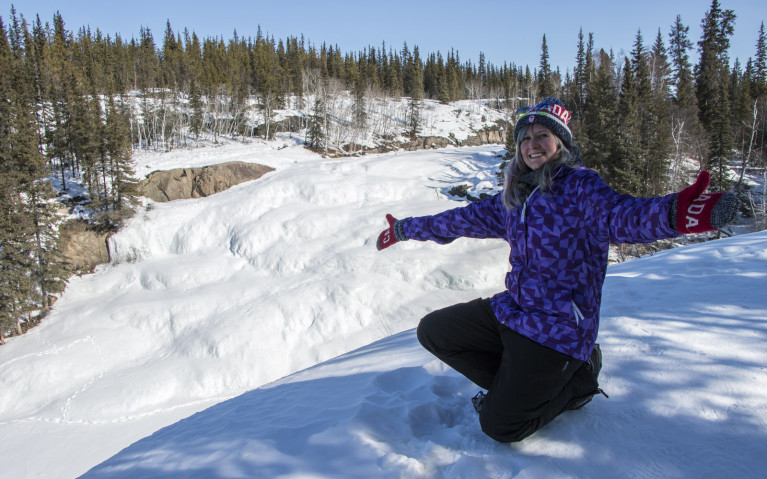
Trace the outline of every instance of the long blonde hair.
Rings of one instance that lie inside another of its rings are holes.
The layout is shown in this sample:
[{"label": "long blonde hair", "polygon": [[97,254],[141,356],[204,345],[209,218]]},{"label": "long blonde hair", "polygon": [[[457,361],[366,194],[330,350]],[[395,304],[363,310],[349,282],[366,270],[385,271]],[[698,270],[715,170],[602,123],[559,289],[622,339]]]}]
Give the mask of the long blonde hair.
[{"label": "long blonde hair", "polygon": [[[571,157],[571,153],[564,145],[560,138],[555,135],[557,143],[559,155],[549,160],[538,170],[533,170],[527,166],[521,157],[520,150],[521,140],[529,126],[522,129],[516,137],[516,153],[514,157],[504,170],[505,182],[503,196],[504,204],[510,211],[523,204],[530,193],[537,185],[543,194],[552,188],[553,182],[553,174],[560,165],[569,161]],[[535,171],[534,180],[532,186],[529,181],[521,182],[521,178],[526,175]]]}]

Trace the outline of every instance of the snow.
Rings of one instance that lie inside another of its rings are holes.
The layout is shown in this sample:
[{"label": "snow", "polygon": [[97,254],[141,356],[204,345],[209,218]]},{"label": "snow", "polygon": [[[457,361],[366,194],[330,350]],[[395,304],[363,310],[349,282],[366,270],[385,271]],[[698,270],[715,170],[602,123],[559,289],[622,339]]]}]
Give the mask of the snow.
[{"label": "snow", "polygon": [[501,145],[325,159],[307,152],[289,135],[270,142],[229,143],[215,147],[137,156],[140,172],[241,160],[274,166],[276,171],[208,198],[147,204],[111,242],[114,262],[73,280],[44,323],[0,348],[0,448],[3,452],[1,478],[270,477],[449,477],[760,477],[767,440],[767,306],[763,292],[767,278],[767,233],[755,233],[672,250],[609,267],[605,286],[600,337],[605,362],[600,381],[611,398],[599,397],[583,409],[564,414],[530,438],[513,445],[498,444],[481,433],[469,399],[479,389],[419,347],[413,329],[427,311],[499,292],[507,268],[508,245],[501,241],[463,239],[446,246],[408,241],[378,253],[374,244],[387,212],[399,217],[434,213],[463,204],[445,195],[456,183],[492,185],[492,175],[481,176],[500,163]]}]

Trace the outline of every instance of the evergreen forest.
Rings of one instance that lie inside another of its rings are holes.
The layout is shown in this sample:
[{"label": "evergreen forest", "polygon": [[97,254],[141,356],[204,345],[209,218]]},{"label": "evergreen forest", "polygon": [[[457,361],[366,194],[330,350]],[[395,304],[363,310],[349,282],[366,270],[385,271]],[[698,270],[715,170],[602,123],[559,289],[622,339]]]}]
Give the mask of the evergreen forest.
[{"label": "evergreen forest", "polygon": [[[570,125],[586,166],[597,170],[616,191],[641,196],[655,196],[679,190],[688,184],[691,170],[711,170],[713,190],[735,188],[742,201],[740,214],[764,225],[764,195],[759,200],[741,179],[747,170],[764,175],[767,96],[767,38],[763,25],[754,33],[754,56],[747,59],[731,59],[728,52],[737,14],[713,0],[701,21],[702,37],[693,40],[681,18],[658,32],[637,32],[631,52],[622,58],[597,46],[598,34],[581,32],[573,40],[574,70],[563,72],[550,66],[546,36],[542,35],[539,65],[489,64],[481,53],[477,61],[461,59],[458,52],[421,52],[417,46],[370,46],[361,51],[346,52],[334,45],[307,43],[301,35],[278,40],[259,31],[254,36],[199,38],[194,32],[173,30],[170,20],[160,38],[144,27],[137,38],[128,39],[86,27],[69,30],[60,12],[48,21],[25,18],[14,10],[0,21],[0,234],[0,338],[21,333],[42,319],[72,273],[57,253],[61,213],[71,207],[52,186],[52,180],[66,190],[68,178],[78,178],[86,192],[79,204],[87,204],[89,228],[115,232],[134,210],[139,192],[131,154],[138,149],[163,151],[226,139],[270,138],[283,129],[305,132],[306,147],[327,155],[344,155],[360,151],[354,136],[334,141],[331,127],[363,130],[372,128],[373,105],[382,99],[407,99],[409,136],[419,136],[420,109],[425,100],[449,103],[461,100],[482,100],[506,114],[505,130],[513,127],[515,109],[557,95],[574,115]],[[342,119],[328,107],[331,97],[342,92],[352,100]],[[275,121],[275,112],[288,108],[307,113],[286,121]],[[515,147],[508,134],[506,149],[512,155]]]}]

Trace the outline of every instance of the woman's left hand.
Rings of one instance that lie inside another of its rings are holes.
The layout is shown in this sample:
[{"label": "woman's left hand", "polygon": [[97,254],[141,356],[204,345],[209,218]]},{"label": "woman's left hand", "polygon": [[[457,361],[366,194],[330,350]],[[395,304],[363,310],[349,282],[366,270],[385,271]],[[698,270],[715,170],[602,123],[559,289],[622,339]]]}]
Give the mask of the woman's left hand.
[{"label": "woman's left hand", "polygon": [[739,202],[734,192],[703,193],[710,183],[710,175],[708,171],[702,171],[695,183],[679,192],[677,198],[676,223],[676,230],[681,233],[698,233],[712,231],[722,228],[735,219]]}]

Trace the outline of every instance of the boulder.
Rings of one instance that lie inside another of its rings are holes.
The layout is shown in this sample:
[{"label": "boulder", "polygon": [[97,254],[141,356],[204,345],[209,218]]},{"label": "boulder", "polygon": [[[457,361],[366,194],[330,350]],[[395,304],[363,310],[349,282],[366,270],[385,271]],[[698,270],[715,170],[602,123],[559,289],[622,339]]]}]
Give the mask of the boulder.
[{"label": "boulder", "polygon": [[264,165],[240,162],[231,162],[197,168],[183,168],[154,172],[138,184],[141,194],[157,202],[165,202],[174,200],[206,197],[225,190],[241,183],[259,178],[274,169]]}]

